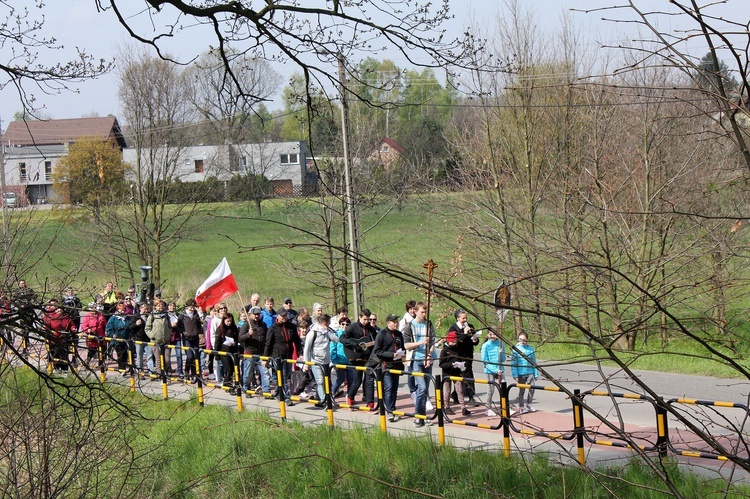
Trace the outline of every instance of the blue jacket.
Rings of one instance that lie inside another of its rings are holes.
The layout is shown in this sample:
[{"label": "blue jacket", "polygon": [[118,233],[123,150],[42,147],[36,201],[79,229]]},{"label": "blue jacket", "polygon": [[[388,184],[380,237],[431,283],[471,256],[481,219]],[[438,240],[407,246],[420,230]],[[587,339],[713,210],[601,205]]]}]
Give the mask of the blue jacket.
[{"label": "blue jacket", "polygon": [[270,313],[267,309],[263,308],[260,316],[260,320],[265,323],[266,327],[270,330],[271,327],[275,324],[276,320],[277,312],[273,308]]},{"label": "blue jacket", "polygon": [[[331,342],[329,345],[331,361],[333,365],[339,364],[340,365],[344,365],[349,363],[348,359],[345,354],[344,349],[343,343],[339,341],[338,343]],[[344,328],[341,328],[336,331],[336,335],[340,338],[344,332]]]},{"label": "blue jacket", "polygon": [[504,365],[506,357],[503,343],[498,339],[485,341],[481,347],[481,357],[484,364],[484,373],[491,374],[496,374],[504,373]]},{"label": "blue jacket", "polygon": [[[515,346],[511,356],[511,367],[512,377],[517,379],[519,375],[526,375],[533,374],[534,378],[538,378],[538,369],[535,367],[536,363],[535,349],[527,343],[525,344],[519,342]],[[529,360],[519,355],[518,351],[522,352]]]},{"label": "blue jacket", "polygon": [[130,334],[132,329],[132,323],[129,317],[121,314],[116,314],[110,317],[106,325],[106,336],[110,338],[114,338],[126,340],[130,338]]}]

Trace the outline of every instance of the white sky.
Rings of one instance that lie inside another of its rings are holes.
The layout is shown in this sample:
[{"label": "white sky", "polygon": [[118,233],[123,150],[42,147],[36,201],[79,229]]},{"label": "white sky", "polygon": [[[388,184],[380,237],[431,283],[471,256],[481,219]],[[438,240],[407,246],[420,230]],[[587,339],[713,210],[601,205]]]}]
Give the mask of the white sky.
[{"label": "white sky", "polygon": [[[71,57],[73,47],[80,47],[98,58],[112,59],[122,45],[138,43],[130,40],[111,11],[99,13],[92,0],[53,0],[46,3],[42,12],[45,18],[45,37],[54,37],[65,46],[66,50],[42,54],[42,61],[65,61]],[[52,118],[73,118],[94,114],[102,116],[113,114],[122,121],[117,93],[117,78],[114,72],[96,80],[72,85],[78,92],[65,91],[47,96],[31,85],[26,90],[35,95],[37,107],[42,107],[41,115]],[[534,11],[538,19],[540,31],[553,32],[558,28],[561,15],[571,8],[590,9],[604,5],[601,0],[518,0],[519,4]],[[450,28],[458,33],[460,29],[471,24],[490,25],[496,18],[505,2],[497,0],[451,0],[451,8],[456,17]],[[591,44],[597,46],[601,43],[614,43],[632,28],[628,25],[601,22],[601,16],[610,14],[596,12],[587,14],[572,12],[572,17],[577,27],[581,29]],[[176,39],[170,50],[183,59],[205,51],[215,40],[193,35]],[[0,117],[4,130],[15,113],[23,108],[13,85],[7,85],[0,93]],[[735,19],[750,19],[750,3],[746,0],[729,0],[729,6],[721,7]],[[16,8],[27,6],[38,15],[32,0],[17,0],[12,2]],[[10,57],[10,46],[0,46],[0,60],[6,62]],[[642,4],[652,7],[661,3],[668,4],[667,0],[642,0]],[[289,77],[295,68],[275,67],[285,77]],[[4,17],[7,7],[0,3],[0,15]],[[407,62],[395,59],[396,64],[405,69]],[[670,28],[671,19],[665,17],[663,26]],[[699,56],[706,51],[697,45],[695,52]],[[142,1],[127,0],[136,6],[142,5]],[[272,110],[281,107],[280,102],[269,106]],[[389,58],[386,54],[379,59]]]}]

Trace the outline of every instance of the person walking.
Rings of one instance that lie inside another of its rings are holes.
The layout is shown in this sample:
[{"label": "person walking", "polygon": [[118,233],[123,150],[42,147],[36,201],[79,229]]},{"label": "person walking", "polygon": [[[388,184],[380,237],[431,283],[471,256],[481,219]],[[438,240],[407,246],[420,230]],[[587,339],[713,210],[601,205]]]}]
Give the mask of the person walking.
[{"label": "person walking", "polygon": [[[518,343],[514,346],[510,361],[512,375],[518,384],[526,384],[531,385],[538,376],[537,363],[534,346],[529,345],[526,333],[521,333],[518,337]],[[529,388],[526,400],[524,397],[526,389],[519,387],[518,406],[516,410],[512,415],[521,414],[528,412],[535,412],[536,409],[531,404],[534,392],[533,388]]]},{"label": "person walking", "polygon": [[496,413],[492,408],[492,399],[495,389],[495,385],[505,381],[504,368],[504,363],[506,358],[504,346],[494,330],[490,329],[487,334],[487,338],[481,347],[481,356],[488,385],[488,390],[486,402],[487,414],[488,417],[497,417]]}]

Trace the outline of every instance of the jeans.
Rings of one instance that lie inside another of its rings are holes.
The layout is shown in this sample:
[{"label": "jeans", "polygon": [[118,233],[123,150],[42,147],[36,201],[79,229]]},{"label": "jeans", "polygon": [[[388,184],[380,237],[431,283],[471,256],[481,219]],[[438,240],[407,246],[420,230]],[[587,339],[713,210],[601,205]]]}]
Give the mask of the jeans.
[{"label": "jeans", "polygon": [[335,394],[348,378],[348,372],[346,369],[332,368],[331,371],[332,374],[335,374],[335,381],[333,382],[333,386],[330,393]]},{"label": "jeans", "polygon": [[245,390],[250,390],[252,381],[253,381],[256,368],[260,374],[262,393],[270,393],[270,374],[267,368],[262,366],[261,361],[256,355],[251,358],[244,358],[243,363],[243,385]]},{"label": "jeans", "polygon": [[[162,369],[162,362],[161,358],[165,345],[163,344],[155,344],[152,346],[147,346],[146,349],[147,363],[148,369],[150,373],[161,373]],[[165,368],[168,366],[164,366]]]},{"label": "jeans", "polygon": [[[517,384],[533,384],[535,378],[534,378],[533,374],[519,374],[517,377]],[[524,396],[526,389],[519,387],[518,405],[519,409],[524,407]],[[534,389],[530,387],[526,401],[526,405],[530,405],[533,399]]]},{"label": "jeans", "polygon": [[283,390],[283,396],[286,402],[290,402],[291,400],[290,386],[292,379],[292,375],[293,365],[282,358],[281,367],[282,379],[283,381],[282,386],[277,388],[277,390]]},{"label": "jeans", "polygon": [[316,386],[318,398],[319,402],[325,400],[325,387],[324,372],[322,366],[316,365],[312,367],[312,373],[314,378],[316,382]]},{"label": "jeans", "polygon": [[395,410],[395,406],[399,384],[400,375],[386,372],[383,375],[384,397],[385,408],[386,412],[391,413]]},{"label": "jeans", "polygon": [[182,341],[178,340],[173,344],[169,344],[165,347],[164,351],[165,361],[165,367],[169,373],[171,370],[171,353],[173,349],[175,351],[175,355],[177,362],[177,372],[178,376],[182,376],[184,373],[183,368],[183,364]]},{"label": "jeans", "polygon": [[364,380],[364,385],[363,389],[365,402],[369,404],[375,402],[374,393],[374,387],[373,383],[374,377],[369,371],[365,371],[349,369],[350,374],[348,392],[347,396],[353,400],[355,399],[360,387]]},{"label": "jeans", "polygon": [[139,342],[135,344],[136,350],[136,369],[143,371],[144,367],[144,357],[150,357],[151,353],[151,349],[143,342]]},{"label": "jeans", "polygon": [[201,369],[196,373],[196,369],[195,362],[196,358],[199,358],[200,354],[198,351],[199,346],[197,338],[193,341],[185,339],[183,342],[190,349],[186,351],[185,358],[184,373],[188,375],[192,374],[199,374]]},{"label": "jeans", "polygon": [[223,361],[224,357],[216,355],[214,359],[214,366],[215,382],[220,385],[223,381],[223,372],[224,374],[223,365]]},{"label": "jeans", "polygon": [[[426,415],[426,403],[428,398],[429,378],[420,376],[412,376],[416,386],[416,392],[415,413],[421,415]],[[430,366],[425,366],[424,360],[412,360],[410,371],[422,373],[429,375],[432,370],[432,365],[430,362]]]}]

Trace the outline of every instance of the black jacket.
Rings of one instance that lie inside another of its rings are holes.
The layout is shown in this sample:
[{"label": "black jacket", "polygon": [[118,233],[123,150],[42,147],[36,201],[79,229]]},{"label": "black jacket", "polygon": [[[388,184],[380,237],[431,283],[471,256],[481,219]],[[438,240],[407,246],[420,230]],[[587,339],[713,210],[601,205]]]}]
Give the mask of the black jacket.
[{"label": "black jacket", "polygon": [[[369,324],[363,327],[358,320],[353,322],[346,328],[345,332],[341,335],[340,340],[343,344],[345,353],[351,363],[358,363],[362,365],[368,361],[372,353],[374,344],[375,334],[374,330]],[[373,344],[368,346],[371,342]]]},{"label": "black jacket", "polygon": [[399,349],[404,349],[404,344],[403,335],[399,330],[392,331],[387,328],[380,330],[375,339],[374,353],[381,362],[384,369],[404,370],[404,364],[402,359],[394,360],[394,354]]},{"label": "black jacket", "polygon": [[446,344],[441,351],[439,358],[439,365],[442,370],[443,377],[452,376],[463,376],[467,369],[465,367],[463,370],[459,368],[453,367],[452,363],[464,361],[466,366],[470,366],[470,362],[461,355],[458,349],[458,345],[452,346]]},{"label": "black jacket", "polygon": [[239,340],[240,344],[244,347],[244,354],[251,355],[263,355],[265,347],[268,330],[264,322],[260,321],[257,322],[250,320],[243,327],[240,331]]},{"label": "black jacket", "polygon": [[288,359],[292,359],[295,351],[298,357],[302,355],[302,344],[296,326],[288,322],[280,323],[276,322],[267,332],[263,355],[276,358]]}]

